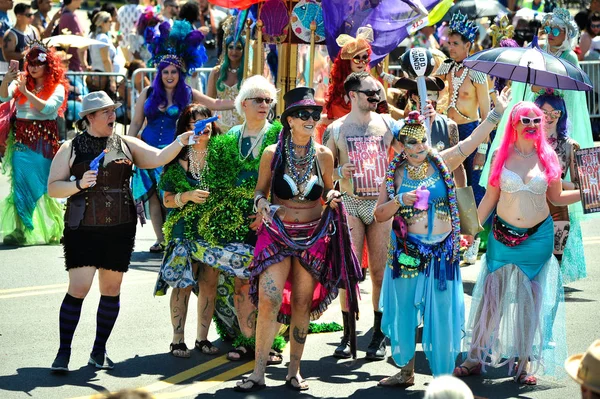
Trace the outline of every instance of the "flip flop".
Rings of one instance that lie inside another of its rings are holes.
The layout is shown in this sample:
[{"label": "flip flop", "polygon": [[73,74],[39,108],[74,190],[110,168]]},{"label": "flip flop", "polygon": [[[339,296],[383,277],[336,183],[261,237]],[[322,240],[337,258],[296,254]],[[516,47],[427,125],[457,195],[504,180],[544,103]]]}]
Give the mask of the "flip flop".
[{"label": "flip flop", "polygon": [[157,242],[150,247],[149,250],[150,253],[160,253],[164,252],[165,247],[164,246],[162,243],[159,243]]},{"label": "flip flop", "polygon": [[[234,349],[228,352],[226,357],[230,361],[235,361],[250,360],[254,359],[255,355],[255,354],[254,350],[251,350],[244,346],[240,346],[240,347]],[[239,354],[239,358],[234,358],[229,355],[233,353]]]},{"label": "flip flop", "polygon": [[269,358],[275,358],[278,360],[273,360],[269,359],[267,362],[267,365],[278,365],[282,363],[283,361],[283,355],[275,350],[271,350],[269,353]]},{"label": "flip flop", "polygon": [[[285,386],[290,389],[297,391],[305,391],[309,389],[309,387],[305,380],[299,381],[296,376],[292,377],[288,380],[286,380]],[[297,385],[292,385],[292,380],[295,380]]]},{"label": "flip flop", "polygon": [[242,381],[242,385],[247,384],[245,383],[249,382],[253,385],[248,386],[250,387],[245,388],[239,385],[234,386],[234,391],[247,393],[259,391],[265,388],[266,388],[266,384],[260,384],[257,382],[248,378],[243,378]]}]

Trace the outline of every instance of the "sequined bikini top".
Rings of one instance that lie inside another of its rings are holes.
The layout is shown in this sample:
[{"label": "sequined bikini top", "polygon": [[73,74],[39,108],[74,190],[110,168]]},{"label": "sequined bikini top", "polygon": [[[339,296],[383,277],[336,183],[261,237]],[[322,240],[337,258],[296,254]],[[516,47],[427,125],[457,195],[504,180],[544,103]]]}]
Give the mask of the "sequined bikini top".
[{"label": "sequined bikini top", "polygon": [[546,178],[543,172],[536,174],[526,185],[522,178],[516,173],[503,166],[500,181],[500,187],[503,192],[512,194],[521,191],[527,191],[536,195],[543,195],[545,196],[548,185]]}]

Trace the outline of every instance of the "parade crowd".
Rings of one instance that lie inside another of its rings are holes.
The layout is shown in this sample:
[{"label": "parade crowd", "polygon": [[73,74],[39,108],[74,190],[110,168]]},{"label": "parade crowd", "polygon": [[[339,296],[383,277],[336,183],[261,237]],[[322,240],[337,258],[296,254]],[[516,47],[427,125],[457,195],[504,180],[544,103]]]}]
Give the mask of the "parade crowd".
[{"label": "parade crowd", "polygon": [[[366,25],[354,36],[340,34],[322,94],[309,87],[296,87],[284,93],[281,115],[276,115],[278,92],[271,77],[256,75],[244,78],[248,37],[238,33],[231,12],[201,0],[130,1],[119,8],[107,2],[90,13],[90,29],[86,32],[76,12],[83,0],[63,0],[63,8],[53,13],[51,0],[34,0],[31,4],[0,0],[0,32],[2,36],[0,100],[11,115],[3,145],[2,171],[10,176],[10,194],[0,202],[0,236],[6,245],[63,244],[69,286],[59,311],[60,344],[51,372],[68,372],[73,338],[85,299],[97,273],[101,295],[97,313],[97,329],[88,364],[102,370],[116,367],[105,349],[120,310],[121,284],[130,264],[138,224],[149,218],[157,241],[147,250],[163,255],[153,295],[169,297],[173,335],[168,350],[174,357],[191,357],[184,338],[190,298],[198,299],[198,319],[194,349],[215,356],[223,350],[207,339],[211,323],[223,339],[234,341],[226,357],[232,362],[255,359],[254,371],[235,385],[235,391],[252,392],[265,388],[265,367],[282,363],[287,334],[290,346],[286,386],[299,392],[310,389],[299,368],[310,327],[338,297],[342,308],[340,342],[331,355],[342,359],[357,358],[357,350],[366,350],[366,360],[379,361],[390,355],[400,370],[378,382],[382,386],[408,387],[415,384],[415,349],[419,341],[434,377],[449,375],[462,378],[507,365],[516,384],[537,385],[537,376],[564,377],[565,371],[581,385],[583,397],[600,398],[600,369],[600,340],[584,354],[567,357],[564,284],[587,277],[581,230],[583,216],[575,151],[594,146],[585,93],[536,86],[486,75],[462,64],[470,54],[491,47],[519,48],[538,37],[543,50],[576,66],[580,60],[597,60],[600,46],[600,3],[572,17],[571,11],[535,1],[521,5],[543,13],[539,19],[498,17],[495,21],[474,21],[459,13],[436,26],[427,26],[410,36],[404,47],[422,49],[430,66],[425,80],[427,100],[405,63],[400,74],[390,74],[382,64],[371,65],[374,31]],[[140,75],[130,88],[115,76],[91,74],[82,82],[67,77],[68,71],[132,73],[141,67],[157,68],[152,81]],[[374,322],[368,347],[356,348],[356,322],[360,306],[372,306]],[[480,258],[481,270],[473,291],[469,315],[466,311],[460,263],[474,264]],[[103,42],[82,47],[49,45],[44,39],[60,34],[73,34]],[[358,285],[369,271],[373,304],[360,303]],[[463,383],[444,379],[429,388],[464,390],[473,397]],[[122,105],[130,89],[138,93],[133,114]],[[128,124],[127,135],[115,133],[116,124]],[[213,68],[206,78],[196,70],[203,66]],[[12,9],[17,21],[11,26],[6,12]],[[78,132],[71,140],[65,134],[70,128]]]}]

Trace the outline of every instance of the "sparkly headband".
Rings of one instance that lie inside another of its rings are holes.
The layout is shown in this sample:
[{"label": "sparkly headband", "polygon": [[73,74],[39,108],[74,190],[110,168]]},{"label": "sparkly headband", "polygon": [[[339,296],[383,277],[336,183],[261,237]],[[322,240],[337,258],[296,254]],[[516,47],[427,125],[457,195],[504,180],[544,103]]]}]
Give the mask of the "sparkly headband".
[{"label": "sparkly headband", "polygon": [[374,39],[373,29],[369,25],[358,28],[356,38],[346,34],[341,34],[336,40],[336,42],[341,48],[340,58],[347,60],[351,59],[358,54],[367,50],[370,49],[370,44]]},{"label": "sparkly headband", "polygon": [[166,63],[168,64],[176,67],[183,70],[184,68],[183,60],[179,57],[176,55],[171,54],[167,54],[160,59],[159,63]]},{"label": "sparkly headband", "polygon": [[463,36],[472,43],[474,42],[478,29],[474,22],[467,20],[467,15],[464,15],[458,12],[453,15],[449,25],[450,30]]},{"label": "sparkly headband", "polygon": [[423,137],[426,137],[426,130],[423,124],[424,117],[420,115],[418,111],[413,111],[409,113],[408,117],[404,119],[404,126],[400,130],[399,134],[405,136],[416,139],[418,141],[422,140]]}]

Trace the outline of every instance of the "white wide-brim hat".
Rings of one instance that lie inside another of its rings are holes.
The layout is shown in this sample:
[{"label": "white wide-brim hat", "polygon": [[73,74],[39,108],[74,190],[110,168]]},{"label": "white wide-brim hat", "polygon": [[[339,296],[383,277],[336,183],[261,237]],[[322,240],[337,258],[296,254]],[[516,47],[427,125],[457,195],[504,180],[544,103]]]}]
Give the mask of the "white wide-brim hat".
[{"label": "white wide-brim hat", "polygon": [[97,92],[93,92],[86,95],[82,98],[82,109],[79,113],[79,117],[82,118],[87,115],[94,112],[105,109],[110,108],[117,109],[123,104],[120,102],[115,103],[108,95],[105,91],[98,91]]},{"label": "white wide-brim hat", "polygon": [[573,355],[566,360],[565,364],[565,368],[568,374],[578,383],[586,388],[600,394],[600,339],[592,343],[592,344],[585,353]]}]

